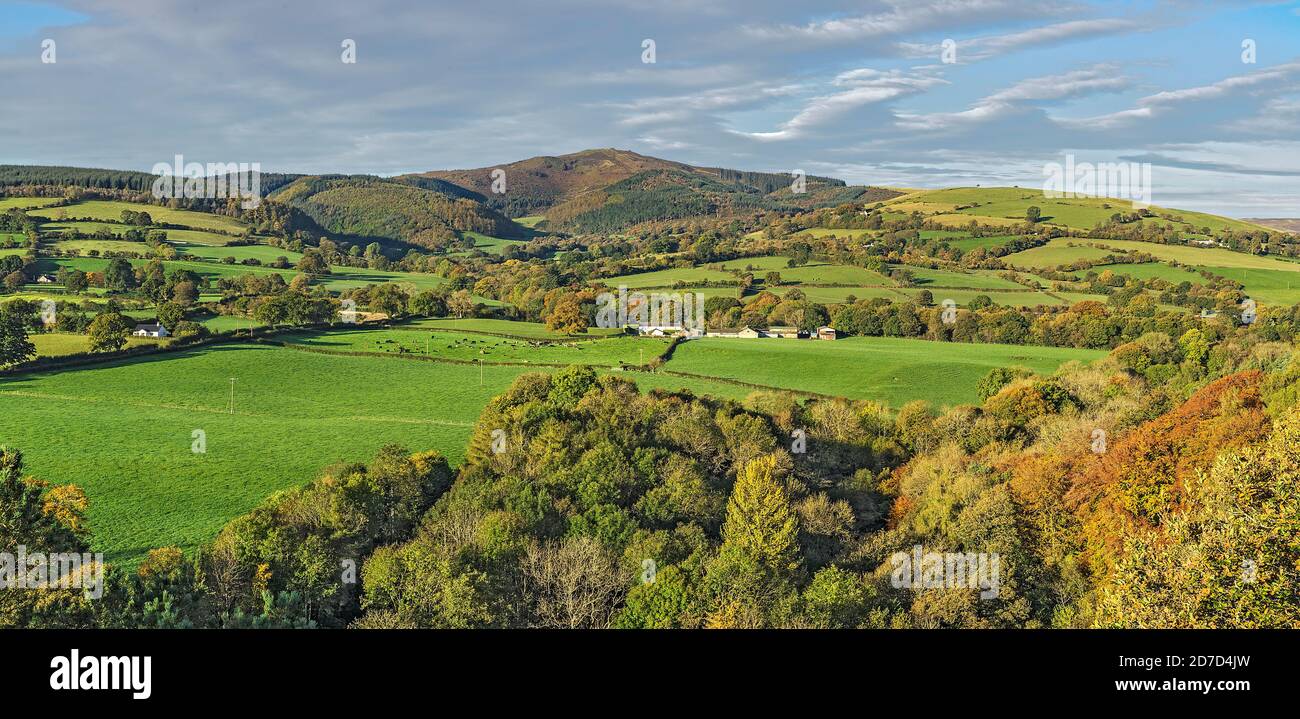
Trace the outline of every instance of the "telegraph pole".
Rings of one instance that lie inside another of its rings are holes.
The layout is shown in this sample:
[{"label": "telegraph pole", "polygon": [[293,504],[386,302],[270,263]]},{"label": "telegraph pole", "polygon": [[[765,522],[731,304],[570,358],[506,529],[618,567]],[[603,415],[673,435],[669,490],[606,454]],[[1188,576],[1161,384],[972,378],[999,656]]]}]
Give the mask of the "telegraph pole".
[{"label": "telegraph pole", "polygon": [[484,378],[483,361],[481,357],[479,358],[480,370],[480,386],[484,386]]},{"label": "telegraph pole", "polygon": [[230,388],[229,409],[229,413],[233,415],[234,403],[234,395],[236,378],[231,377],[230,380]]}]

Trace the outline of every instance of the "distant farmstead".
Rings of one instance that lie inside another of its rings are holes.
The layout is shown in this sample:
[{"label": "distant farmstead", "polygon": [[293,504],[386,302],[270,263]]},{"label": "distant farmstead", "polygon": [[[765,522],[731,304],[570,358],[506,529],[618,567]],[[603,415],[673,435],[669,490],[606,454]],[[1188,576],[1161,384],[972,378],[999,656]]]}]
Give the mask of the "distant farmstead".
[{"label": "distant farmstead", "polygon": [[811,334],[807,331],[801,330],[796,327],[784,326],[777,326],[761,329],[745,326],[733,328],[721,328],[707,332],[707,336],[712,337],[739,338],[769,338],[802,339],[810,338]]},{"label": "distant farmstead", "polygon": [[162,338],[170,336],[168,332],[164,326],[159,323],[157,324],[137,324],[135,328],[132,332],[133,336],[142,337]]},{"label": "distant farmstead", "polygon": [[679,326],[654,326],[642,325],[633,327],[641,336],[662,337],[675,337],[679,336],[689,338],[700,337],[704,335],[703,329],[690,328]]},{"label": "distant farmstead", "polygon": [[41,274],[36,277],[36,283],[43,284],[52,284],[57,283],[57,278],[51,275],[45,274]]},{"label": "distant farmstead", "polygon": [[818,327],[817,334],[818,339],[825,340],[837,340],[837,331],[833,328],[828,326]]}]

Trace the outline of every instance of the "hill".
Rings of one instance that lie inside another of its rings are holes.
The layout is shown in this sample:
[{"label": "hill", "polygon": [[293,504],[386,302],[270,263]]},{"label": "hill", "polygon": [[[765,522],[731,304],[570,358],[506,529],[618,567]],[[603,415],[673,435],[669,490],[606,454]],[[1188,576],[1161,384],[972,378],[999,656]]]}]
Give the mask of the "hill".
[{"label": "hill", "polygon": [[398,240],[426,247],[434,247],[458,236],[463,232],[474,232],[505,239],[526,239],[530,231],[482,204],[479,196],[449,183],[434,180],[402,181],[367,176],[329,175],[300,178],[271,194],[272,199],[300,209],[328,232],[349,236]]},{"label": "hill", "polygon": [[[396,178],[408,182],[434,179],[449,182],[485,197],[487,204],[513,218],[545,213],[552,224],[567,224],[582,230],[608,230],[643,221],[721,214],[748,209],[782,209],[824,206],[859,199],[870,192],[875,200],[891,198],[898,193],[847,186],[841,179],[807,176],[807,193],[796,195],[789,191],[794,177],[787,173],[756,172],[694,166],[606,147],[558,156],[542,156],[497,166],[463,170],[438,170]],[[493,171],[505,171],[506,193],[492,193]],[[607,206],[628,201],[630,192],[635,209],[598,212]],[[597,213],[582,219],[585,213]]]},{"label": "hill", "polygon": [[[974,220],[982,224],[1009,226],[1024,222],[1028,208],[1034,206],[1042,210],[1040,223],[1073,229],[1088,230],[1105,223],[1115,215],[1134,212],[1128,201],[1102,197],[1048,198],[1037,188],[1003,187],[962,187],[937,190],[920,190],[901,195],[886,202],[887,210],[903,213],[918,212],[939,223],[959,228]],[[1144,224],[1170,225],[1187,235],[1209,236],[1215,232],[1226,230],[1245,232],[1269,229],[1255,223],[1192,211],[1174,210],[1151,205],[1148,214],[1137,222]]]},{"label": "hill", "polygon": [[1245,218],[1243,221],[1263,226],[1288,232],[1300,232],[1300,218]]}]

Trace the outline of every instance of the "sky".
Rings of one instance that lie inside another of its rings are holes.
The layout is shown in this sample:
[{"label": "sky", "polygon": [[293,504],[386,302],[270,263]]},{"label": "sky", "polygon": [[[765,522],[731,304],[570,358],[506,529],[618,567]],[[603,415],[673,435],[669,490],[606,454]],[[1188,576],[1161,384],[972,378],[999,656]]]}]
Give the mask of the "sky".
[{"label": "sky", "polygon": [[[492,0],[488,2],[393,0],[288,2],[151,0],[0,2],[0,164],[51,164],[145,170],[182,154],[187,162],[259,162],[264,172],[395,174],[440,169],[479,167],[597,147],[615,147],[697,165],[835,176],[852,183],[905,187],[1043,185],[1045,166],[1066,161],[1150,163],[1154,204],[1245,217],[1300,217],[1300,3],[1231,1],[1087,2],[1072,0],[737,0]],[[355,62],[345,62],[345,41],[355,48]]]}]

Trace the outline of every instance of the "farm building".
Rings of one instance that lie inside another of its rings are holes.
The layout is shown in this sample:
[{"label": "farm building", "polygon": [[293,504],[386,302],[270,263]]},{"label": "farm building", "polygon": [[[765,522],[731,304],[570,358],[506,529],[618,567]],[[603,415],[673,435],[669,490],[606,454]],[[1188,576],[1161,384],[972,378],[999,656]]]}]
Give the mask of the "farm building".
[{"label": "farm building", "polygon": [[785,338],[805,338],[808,336],[806,332],[801,332],[797,327],[781,326],[772,326],[767,329],[766,335],[770,337]]},{"label": "farm building", "polygon": [[138,337],[148,337],[159,338],[168,337],[169,333],[164,326],[159,323],[157,324],[137,324],[132,334]]},{"label": "farm building", "polygon": [[715,331],[709,331],[707,336],[716,337],[749,338],[757,338],[766,336],[762,331],[747,326],[736,328],[721,328]]},{"label": "farm building", "polygon": [[700,337],[704,335],[703,329],[680,327],[682,326],[635,326],[636,331],[642,336],[663,337],[683,336],[686,337]]},{"label": "farm building", "polygon": [[817,334],[818,339],[825,340],[833,340],[837,339],[837,331],[833,328],[828,326],[818,327]]},{"label": "farm building", "polygon": [[57,278],[51,275],[45,274],[41,274],[36,277],[36,283],[43,284],[52,284],[57,283]]}]

